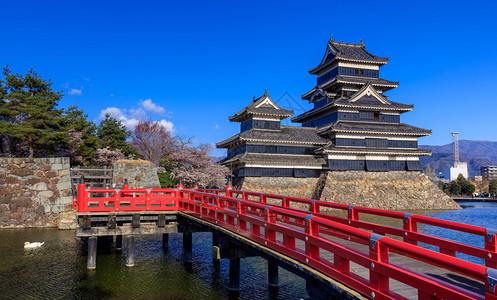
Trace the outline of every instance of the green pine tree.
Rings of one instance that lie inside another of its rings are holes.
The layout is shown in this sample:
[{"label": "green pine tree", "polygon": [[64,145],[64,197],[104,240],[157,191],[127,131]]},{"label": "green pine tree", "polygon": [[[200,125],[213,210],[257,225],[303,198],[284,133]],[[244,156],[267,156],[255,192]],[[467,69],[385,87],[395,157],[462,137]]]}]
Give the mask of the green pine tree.
[{"label": "green pine tree", "polygon": [[83,110],[80,110],[77,105],[74,105],[65,110],[66,125],[67,130],[73,129],[76,131],[81,133],[82,144],[80,145],[78,149],[74,149],[77,155],[82,157],[85,165],[91,165],[93,158],[95,152],[98,146],[97,127],[94,122],[88,120],[88,115],[83,112]]},{"label": "green pine tree", "polygon": [[21,144],[26,145],[29,158],[33,158],[35,153],[42,155],[53,155],[62,147],[67,143],[67,135],[64,131],[64,118],[61,110],[57,109],[58,103],[63,95],[61,91],[56,91],[52,90],[52,81],[44,79],[32,69],[28,71],[26,75],[13,74],[8,67],[4,67],[3,72],[5,79],[0,86],[0,136],[8,137],[11,145],[17,145]]},{"label": "green pine tree", "polygon": [[99,148],[103,148],[107,147],[111,150],[121,149],[122,153],[127,156],[130,155],[136,155],[136,151],[125,141],[131,136],[131,131],[128,131],[122,122],[113,117],[109,114],[106,114],[104,120],[102,120],[97,129],[97,136],[99,140]]}]

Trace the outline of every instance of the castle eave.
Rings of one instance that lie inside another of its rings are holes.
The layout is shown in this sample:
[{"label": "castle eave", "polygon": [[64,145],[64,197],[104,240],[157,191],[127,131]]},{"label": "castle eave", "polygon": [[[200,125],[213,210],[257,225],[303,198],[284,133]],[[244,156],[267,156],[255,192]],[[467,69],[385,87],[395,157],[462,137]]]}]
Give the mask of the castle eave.
[{"label": "castle eave", "polygon": [[384,148],[384,149],[360,148],[356,147],[350,148],[330,147],[332,148],[325,149],[321,148],[317,152],[321,154],[341,154],[364,155],[368,154],[371,155],[387,155],[408,156],[412,156],[416,157],[421,156],[430,156],[432,152],[428,150],[418,148],[414,149],[388,149]]}]

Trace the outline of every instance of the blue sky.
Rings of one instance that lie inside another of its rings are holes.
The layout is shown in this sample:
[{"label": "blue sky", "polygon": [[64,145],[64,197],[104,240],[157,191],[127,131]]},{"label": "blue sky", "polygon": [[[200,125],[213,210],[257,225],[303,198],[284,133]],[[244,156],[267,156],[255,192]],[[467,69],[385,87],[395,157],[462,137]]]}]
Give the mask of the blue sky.
[{"label": "blue sky", "polygon": [[[494,91],[497,80],[497,27],[495,20],[497,1],[322,1],[228,1],[224,2],[190,1],[1,1],[0,66],[8,65],[14,72],[23,73],[32,67],[45,78],[51,78],[55,90],[63,90],[65,95],[59,106],[64,107],[77,103],[97,124],[103,112],[112,112],[131,127],[140,119],[150,117],[173,129],[176,134],[195,137],[196,141],[213,143],[226,139],[239,131],[239,123],[229,123],[228,117],[246,106],[254,95],[258,97],[267,89],[272,98],[284,107],[295,110],[297,114],[312,107],[299,97],[315,86],[315,77],[306,72],[321,61],[330,34],[338,41],[357,42],[362,38],[368,50],[374,54],[390,58],[390,63],[379,70],[382,78],[400,82],[400,87],[388,92],[390,100],[415,105],[414,111],[402,115],[402,122],[433,130],[432,136],[420,139],[421,144],[441,145],[451,142],[450,130],[460,131],[460,139],[497,141],[497,98]],[[214,155],[223,155],[225,150],[216,150]]]}]

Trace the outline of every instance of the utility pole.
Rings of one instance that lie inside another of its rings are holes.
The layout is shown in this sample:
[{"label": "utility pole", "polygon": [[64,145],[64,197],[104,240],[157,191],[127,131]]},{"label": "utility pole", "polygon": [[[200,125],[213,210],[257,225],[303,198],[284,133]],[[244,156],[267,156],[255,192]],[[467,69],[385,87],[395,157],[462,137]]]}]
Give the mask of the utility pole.
[{"label": "utility pole", "polygon": [[451,132],[451,134],[454,138],[454,166],[460,162],[459,159],[459,148],[458,144],[457,135],[460,133],[458,132]]}]

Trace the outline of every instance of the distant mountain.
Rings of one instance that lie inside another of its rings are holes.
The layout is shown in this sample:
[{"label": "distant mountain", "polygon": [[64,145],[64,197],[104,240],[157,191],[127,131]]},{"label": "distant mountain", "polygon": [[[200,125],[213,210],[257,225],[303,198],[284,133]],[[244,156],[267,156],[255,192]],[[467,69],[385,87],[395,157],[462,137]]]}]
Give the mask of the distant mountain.
[{"label": "distant mountain", "polygon": [[[482,141],[460,140],[459,145],[460,161],[464,162],[468,162],[468,168],[469,176],[480,175],[480,167],[488,165],[497,165],[497,142],[487,141]],[[421,157],[420,161],[424,169],[428,165],[435,169],[437,173],[443,171],[453,165],[454,159],[453,153],[454,151],[454,143],[443,145],[444,146],[421,145],[418,147],[420,148],[432,150],[432,157]]]}]

